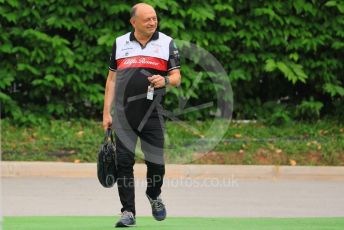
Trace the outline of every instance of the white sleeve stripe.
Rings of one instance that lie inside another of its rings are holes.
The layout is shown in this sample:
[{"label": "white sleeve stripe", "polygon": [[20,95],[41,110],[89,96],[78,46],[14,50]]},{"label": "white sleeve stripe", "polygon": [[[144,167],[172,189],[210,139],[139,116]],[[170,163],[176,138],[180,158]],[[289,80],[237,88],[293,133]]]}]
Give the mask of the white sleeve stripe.
[{"label": "white sleeve stripe", "polygon": [[109,70],[116,72],[116,69],[110,68],[112,67],[108,67]]},{"label": "white sleeve stripe", "polygon": [[170,71],[174,69],[180,69],[180,66],[175,66],[177,67],[173,67],[167,70],[168,71]]}]

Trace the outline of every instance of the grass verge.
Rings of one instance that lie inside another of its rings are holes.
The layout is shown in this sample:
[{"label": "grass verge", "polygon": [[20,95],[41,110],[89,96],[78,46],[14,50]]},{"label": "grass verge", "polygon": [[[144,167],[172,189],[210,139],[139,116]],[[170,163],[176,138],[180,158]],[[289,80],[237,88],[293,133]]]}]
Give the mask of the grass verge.
[{"label": "grass verge", "polygon": [[[252,123],[246,124],[233,122],[228,126],[225,122],[214,125],[212,121],[200,122],[196,121],[187,123],[167,122],[166,127],[166,163],[233,164],[246,164],[303,165],[344,165],[344,125],[340,123],[331,121],[318,121],[314,123],[295,123],[284,126],[267,126],[261,123]],[[98,148],[103,138],[103,131],[99,122],[87,120],[67,121],[57,120],[35,127],[18,127],[3,119],[1,123],[2,160],[31,161],[55,161],[84,162],[92,162],[96,160]],[[137,162],[143,162],[143,155],[138,146],[137,151]]]}]

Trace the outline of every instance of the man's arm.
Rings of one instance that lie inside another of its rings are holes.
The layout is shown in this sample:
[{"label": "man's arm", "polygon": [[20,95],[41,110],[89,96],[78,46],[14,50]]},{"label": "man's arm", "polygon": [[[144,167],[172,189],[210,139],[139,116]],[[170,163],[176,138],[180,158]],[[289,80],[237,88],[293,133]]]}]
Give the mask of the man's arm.
[{"label": "man's arm", "polygon": [[[174,86],[179,86],[181,82],[180,63],[180,59],[178,50],[176,45],[172,39],[169,45],[169,58],[167,62],[168,75],[169,79],[169,85]],[[154,88],[160,88],[166,86],[165,81],[165,77],[158,75],[154,75],[150,77],[148,77],[149,82],[154,85]]]},{"label": "man's arm", "polygon": [[111,127],[112,123],[111,111],[113,102],[114,101],[115,91],[116,76],[116,72],[110,71],[109,69],[109,71],[106,83],[104,99],[103,118],[103,125],[104,129]]},{"label": "man's arm", "polygon": [[[169,85],[174,86],[179,86],[181,82],[181,77],[180,70],[178,69],[174,69],[168,72],[169,80]],[[160,88],[166,86],[165,83],[165,77],[164,77],[160,75],[154,75],[150,77],[148,77],[148,79],[152,85],[153,83],[154,88]]]},{"label": "man's arm", "polygon": [[173,70],[172,70],[168,72],[170,84],[172,86],[179,86],[181,83],[181,76],[180,69],[175,69]]}]

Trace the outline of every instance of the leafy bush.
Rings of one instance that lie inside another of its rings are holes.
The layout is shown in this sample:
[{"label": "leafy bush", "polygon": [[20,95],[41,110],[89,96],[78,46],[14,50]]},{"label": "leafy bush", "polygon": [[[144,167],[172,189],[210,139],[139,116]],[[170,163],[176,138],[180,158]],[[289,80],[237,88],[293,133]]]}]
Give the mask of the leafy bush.
[{"label": "leafy bush", "polygon": [[280,102],[270,101],[261,105],[259,109],[257,109],[257,112],[256,117],[260,120],[266,124],[276,126],[289,124],[292,120],[293,117],[286,104],[281,104]]},{"label": "leafy bush", "polygon": [[[326,115],[337,114],[338,105],[343,105],[344,87],[344,62],[344,1],[326,0],[308,0],[275,1],[221,0],[199,1],[151,0],[147,2],[156,7],[160,21],[159,29],[177,39],[188,41],[203,47],[214,55],[224,67],[231,82],[234,93],[235,103],[234,117],[239,118],[252,119],[260,115],[253,110],[269,101],[282,101],[291,115],[297,106],[297,117],[304,119]],[[76,1],[0,0],[0,59],[0,87],[1,113],[2,117],[9,117],[20,123],[34,122],[39,123],[41,119],[78,117],[101,118],[103,94],[109,56],[114,38],[130,30],[129,19],[130,7],[137,1]],[[203,77],[197,86],[189,90],[198,73],[209,76],[194,63],[184,61],[182,69],[183,77],[182,90],[172,90],[172,95],[166,101],[168,108],[175,108],[180,102],[180,98],[190,101],[186,105],[196,105],[214,100],[213,91],[222,85],[208,82],[209,77]],[[211,112],[216,113],[211,108],[208,112],[201,111],[197,114],[184,114],[183,119],[196,119],[207,118]],[[316,98],[316,102],[306,102],[312,97]],[[230,99],[224,98],[225,103],[230,103]]]},{"label": "leafy bush", "polygon": [[301,104],[297,106],[296,111],[296,116],[301,119],[310,120],[315,120],[319,119],[320,115],[320,112],[323,106],[323,103],[318,101],[314,101],[313,97],[309,100],[303,100]]}]

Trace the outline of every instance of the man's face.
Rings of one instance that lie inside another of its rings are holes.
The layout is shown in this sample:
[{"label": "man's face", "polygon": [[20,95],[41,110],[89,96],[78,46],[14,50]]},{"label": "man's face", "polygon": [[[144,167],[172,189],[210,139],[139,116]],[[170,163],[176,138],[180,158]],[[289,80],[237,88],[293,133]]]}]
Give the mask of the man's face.
[{"label": "man's face", "polygon": [[157,16],[154,10],[150,8],[146,8],[138,10],[136,16],[131,19],[131,22],[136,31],[144,35],[145,36],[150,36],[154,33],[157,28],[158,23]]}]

